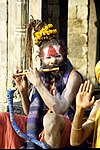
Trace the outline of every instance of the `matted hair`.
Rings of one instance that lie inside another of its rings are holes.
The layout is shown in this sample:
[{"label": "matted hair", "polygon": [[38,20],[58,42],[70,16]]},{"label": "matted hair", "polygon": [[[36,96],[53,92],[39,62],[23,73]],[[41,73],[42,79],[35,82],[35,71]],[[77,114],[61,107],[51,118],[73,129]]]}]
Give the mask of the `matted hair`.
[{"label": "matted hair", "polygon": [[[34,51],[33,43],[37,45],[38,46],[40,50],[39,55],[41,55],[41,48],[45,47],[46,46],[51,43],[55,45],[55,44],[57,45],[61,45],[64,59],[65,60],[67,59],[67,55],[68,53],[67,49],[63,40],[57,39],[56,34],[57,36],[57,31],[52,24],[49,23],[48,25],[47,23],[40,21],[42,20],[37,20],[39,19],[35,20],[33,17],[31,21],[28,25],[26,29],[25,47],[26,64],[26,68],[28,68],[30,65],[31,67],[32,59],[32,47]],[[32,37],[32,36],[34,36],[34,42]],[[34,29],[34,33],[33,31]]]}]

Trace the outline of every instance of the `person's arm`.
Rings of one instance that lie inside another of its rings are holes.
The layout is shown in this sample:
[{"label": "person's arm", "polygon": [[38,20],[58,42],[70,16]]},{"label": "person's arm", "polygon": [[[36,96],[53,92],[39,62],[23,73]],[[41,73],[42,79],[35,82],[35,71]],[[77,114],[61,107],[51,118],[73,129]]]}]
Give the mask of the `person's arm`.
[{"label": "person's arm", "polygon": [[21,96],[23,110],[26,115],[28,115],[30,103],[29,98],[28,90],[28,86],[27,77],[26,79],[25,75],[21,76],[17,76],[19,77],[15,76],[13,78],[16,84],[17,89],[18,89]]},{"label": "person's arm", "polygon": [[25,93],[20,92],[22,104],[23,112],[24,110],[25,115],[28,115],[29,112],[30,102],[28,93],[24,92]]},{"label": "person's arm", "polygon": [[82,119],[84,115],[85,111],[86,110],[78,109],[77,109],[75,113],[74,118],[72,125],[71,131],[70,142],[72,146],[79,146],[83,141],[87,139],[87,137],[90,137],[88,136],[92,133],[94,126],[94,120],[87,120],[83,125],[83,120]]},{"label": "person's arm", "polygon": [[75,70],[73,70],[70,75],[68,79],[68,81],[64,90],[62,93],[61,97],[62,101],[63,109],[64,107],[63,111],[66,112],[69,108],[69,106],[71,106],[73,101],[75,100],[77,93],[82,82],[82,79],[80,75],[79,76],[79,72],[78,74]]},{"label": "person's arm", "polygon": [[93,105],[95,100],[94,101],[94,97],[91,98],[92,94],[92,83],[91,85],[89,79],[87,82],[86,80],[84,84],[81,84],[79,91],[76,97],[76,110],[72,124],[70,139],[70,142],[72,146],[77,146],[81,144],[91,133],[93,130],[94,124],[94,120],[90,119],[88,119],[82,126],[82,119],[84,115],[86,108],[87,108]]},{"label": "person's arm", "polygon": [[51,111],[55,112],[56,113],[61,113],[62,115],[62,109],[61,108],[60,101],[53,96],[52,95],[48,89],[47,89],[43,83],[40,78],[39,73],[37,70],[34,70],[30,68],[30,69],[26,75],[28,79],[30,82],[31,83],[33,84],[41,96],[43,100],[50,110]]},{"label": "person's arm", "polygon": [[63,95],[58,95],[60,96],[56,98],[53,96],[52,95],[42,82],[39,76],[39,73],[35,70],[30,69],[30,72],[27,73],[27,77],[30,82],[35,86],[41,96],[43,100],[50,110],[56,113],[63,114],[66,112],[69,107],[69,106],[74,98],[75,98],[77,92],[79,87],[82,82],[81,78],[79,74],[75,72],[71,74],[68,80],[68,83],[65,88],[63,93],[61,94]]}]

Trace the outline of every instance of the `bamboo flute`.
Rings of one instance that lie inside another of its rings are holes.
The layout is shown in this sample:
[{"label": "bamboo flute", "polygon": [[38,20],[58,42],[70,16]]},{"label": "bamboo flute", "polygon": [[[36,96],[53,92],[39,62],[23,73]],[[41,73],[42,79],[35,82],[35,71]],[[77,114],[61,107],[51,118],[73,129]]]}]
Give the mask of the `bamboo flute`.
[{"label": "bamboo flute", "polygon": [[[45,69],[41,69],[37,71],[41,72],[44,72],[57,71],[59,70],[59,67],[55,67],[57,68]],[[14,74],[13,72],[13,76],[18,76],[25,75],[29,72],[27,71],[25,71],[20,73],[16,73]]]}]

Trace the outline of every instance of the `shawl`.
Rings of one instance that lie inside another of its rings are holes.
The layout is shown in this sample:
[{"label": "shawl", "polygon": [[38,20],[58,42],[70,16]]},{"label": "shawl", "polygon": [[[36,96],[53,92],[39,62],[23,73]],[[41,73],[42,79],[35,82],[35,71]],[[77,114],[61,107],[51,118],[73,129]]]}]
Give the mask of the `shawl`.
[{"label": "shawl", "polygon": [[[38,139],[39,134],[40,134],[43,129],[43,118],[47,111],[47,107],[43,101],[41,97],[35,87],[33,86],[30,96],[31,103],[30,104],[30,108],[27,121],[27,135],[32,137]],[[59,97],[63,91],[67,83],[68,79],[69,76],[71,71],[72,71],[73,67],[69,60],[67,58],[66,64],[65,62],[65,66],[63,69],[63,67],[60,69],[65,71],[62,71],[63,73],[59,75],[59,79],[56,75],[57,79],[55,79],[55,86],[54,84],[55,92],[55,97]],[[48,88],[49,88],[49,82],[48,82],[50,78],[50,73],[42,73],[41,75],[41,79],[44,85]],[[26,146],[28,148],[36,148],[36,145],[33,145],[35,144],[28,141],[26,141],[24,146]]]}]

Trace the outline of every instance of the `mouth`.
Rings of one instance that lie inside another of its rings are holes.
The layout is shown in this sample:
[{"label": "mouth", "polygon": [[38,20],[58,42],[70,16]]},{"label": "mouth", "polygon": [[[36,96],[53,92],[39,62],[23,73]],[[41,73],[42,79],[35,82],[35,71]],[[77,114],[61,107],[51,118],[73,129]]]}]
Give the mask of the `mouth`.
[{"label": "mouth", "polygon": [[65,66],[65,63],[59,63],[61,64],[56,64],[45,66],[47,65],[43,65],[42,68],[45,69],[51,69],[59,67],[59,68]]}]

